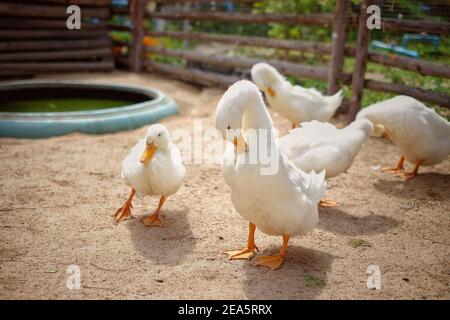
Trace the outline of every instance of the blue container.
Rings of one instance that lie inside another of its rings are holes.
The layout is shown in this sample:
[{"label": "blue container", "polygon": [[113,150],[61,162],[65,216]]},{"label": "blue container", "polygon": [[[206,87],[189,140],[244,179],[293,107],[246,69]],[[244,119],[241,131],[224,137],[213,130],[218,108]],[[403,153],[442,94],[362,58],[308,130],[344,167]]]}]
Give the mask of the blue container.
[{"label": "blue container", "polygon": [[18,92],[22,89],[68,90],[72,88],[77,90],[84,89],[93,89],[115,91],[123,94],[124,100],[127,100],[127,94],[137,94],[146,96],[149,100],[125,106],[87,111],[65,112],[0,112],[0,136],[6,137],[29,138],[43,138],[77,132],[96,134],[108,133],[137,128],[156,122],[165,117],[178,113],[178,107],[174,100],[157,90],[141,86],[81,81],[50,81],[33,80],[29,81],[5,82],[0,85],[0,96],[7,97],[12,92]]}]

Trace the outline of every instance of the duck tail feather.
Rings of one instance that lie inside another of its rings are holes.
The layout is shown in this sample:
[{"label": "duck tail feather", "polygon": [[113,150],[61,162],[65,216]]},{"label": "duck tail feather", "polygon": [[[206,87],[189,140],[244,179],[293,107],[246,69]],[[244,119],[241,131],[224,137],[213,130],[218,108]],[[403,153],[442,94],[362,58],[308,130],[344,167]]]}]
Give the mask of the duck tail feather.
[{"label": "duck tail feather", "polygon": [[313,202],[318,204],[320,200],[324,197],[326,188],[326,182],[325,178],[326,174],[325,169],[318,173],[318,174],[313,171],[312,170],[309,174],[310,178],[311,178],[308,190]]},{"label": "duck tail feather", "polygon": [[334,113],[341,104],[343,99],[343,91],[341,90],[331,96],[326,97],[326,100],[328,104],[328,108]]}]

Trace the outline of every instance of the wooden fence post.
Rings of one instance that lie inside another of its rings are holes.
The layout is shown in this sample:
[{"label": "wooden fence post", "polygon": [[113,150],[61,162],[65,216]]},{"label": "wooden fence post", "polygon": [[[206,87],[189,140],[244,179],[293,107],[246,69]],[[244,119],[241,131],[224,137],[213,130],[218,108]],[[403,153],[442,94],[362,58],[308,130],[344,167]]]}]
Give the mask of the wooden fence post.
[{"label": "wooden fence post", "polygon": [[145,35],[144,24],[145,10],[146,0],[131,0],[130,5],[130,16],[132,24],[132,38],[130,57],[130,69],[134,72],[141,72],[143,64],[144,52],[143,39]]},{"label": "wooden fence post", "polygon": [[371,30],[367,26],[367,20],[369,16],[367,12],[368,7],[373,4],[374,0],[362,0],[358,20],[358,25],[357,44],[355,58],[355,65],[352,80],[352,94],[348,117],[349,123],[355,119],[357,113],[360,109],[364,86],[369,44],[371,34]]},{"label": "wooden fence post", "polygon": [[337,0],[336,8],[334,18],[334,22],[332,34],[332,40],[333,38],[332,46],[331,61],[329,73],[328,78],[328,94],[330,95],[336,93],[340,88],[339,79],[342,73],[342,68],[344,60],[344,54],[346,38],[347,14],[349,6],[348,7],[349,0]]}]

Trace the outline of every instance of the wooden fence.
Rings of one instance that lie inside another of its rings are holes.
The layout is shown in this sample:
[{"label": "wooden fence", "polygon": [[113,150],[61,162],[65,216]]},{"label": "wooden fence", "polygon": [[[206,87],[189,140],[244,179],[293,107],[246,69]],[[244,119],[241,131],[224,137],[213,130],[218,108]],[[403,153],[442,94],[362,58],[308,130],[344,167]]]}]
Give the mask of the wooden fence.
[{"label": "wooden fence", "polygon": [[[110,18],[110,0],[46,0],[24,1],[2,0],[0,4],[0,77],[30,76],[38,73],[53,72],[94,71],[109,71],[114,69],[113,58],[106,20]],[[82,8],[82,15],[84,19],[81,30],[68,30],[66,24],[67,14],[66,9],[69,4],[79,4]]]},{"label": "wooden fence", "polygon": [[[161,47],[146,47],[141,44],[144,36],[159,37],[168,37],[185,40],[192,40],[204,42],[214,42],[293,50],[330,55],[329,67],[314,66],[284,61],[267,61],[286,75],[328,81],[328,95],[337,92],[343,84],[351,86],[352,95],[349,104],[349,120],[353,119],[360,107],[364,89],[409,95],[423,101],[450,108],[450,96],[427,89],[369,79],[365,78],[366,65],[369,61],[392,67],[412,71],[422,75],[450,78],[450,66],[438,64],[422,60],[369,51],[371,32],[366,26],[367,15],[367,7],[375,2],[371,0],[362,0],[359,14],[350,14],[350,0],[337,0],[335,14],[266,14],[211,12],[201,12],[181,10],[173,12],[145,12],[146,0],[131,0],[130,13],[132,20],[133,41],[130,49],[129,64],[131,69],[136,72],[144,70],[152,72],[162,72],[183,80],[192,81],[204,85],[227,86],[239,78],[235,76],[220,74],[193,68],[183,68],[149,60],[144,57],[151,53],[180,58],[193,62],[202,62],[214,65],[238,68],[249,68],[255,63],[262,60],[243,57],[231,57],[219,54],[209,55],[183,49],[169,49]],[[207,20],[240,23],[246,24],[251,23],[280,23],[292,25],[305,25],[329,27],[334,41],[330,44],[297,40],[283,40],[260,37],[250,37],[199,32],[157,31],[149,32],[143,24],[145,19],[155,19],[201,21]],[[381,26],[383,31],[395,33],[414,32],[425,32],[432,34],[448,36],[450,32],[450,23],[399,19],[381,19]],[[344,56],[355,57],[355,66],[352,74],[345,74],[342,69]],[[356,47],[351,47],[346,44],[347,32],[354,27],[357,31]],[[182,3],[186,1],[169,0],[163,3]],[[237,0],[233,3],[252,3],[247,0]],[[205,1],[190,1],[196,3]],[[126,13],[123,9],[122,14]]]},{"label": "wooden fence", "polygon": [[[337,92],[343,84],[351,86],[351,97],[348,103],[349,119],[353,119],[359,109],[364,89],[409,95],[423,101],[450,108],[450,96],[422,88],[408,86],[404,84],[391,83],[365,78],[367,61],[411,71],[424,75],[450,79],[450,66],[416,59],[369,51],[371,32],[366,26],[367,8],[374,0],[361,0],[359,15],[350,11],[350,0],[337,0],[334,14],[323,13],[309,14],[259,14],[235,12],[180,10],[168,12],[148,8],[156,1],[130,0],[128,7],[113,7],[110,0],[3,0],[0,4],[0,75],[34,74],[44,72],[91,71],[107,71],[122,65],[134,71],[162,72],[183,80],[195,82],[204,85],[226,87],[240,78],[235,75],[228,75],[189,67],[184,68],[154,61],[147,58],[150,53],[183,59],[193,63],[201,63],[243,70],[247,70],[260,59],[238,56],[231,57],[223,54],[210,55],[193,50],[164,48],[160,46],[144,46],[145,37],[159,38],[163,37],[207,43],[213,42],[267,48],[275,48],[330,56],[329,66],[315,66],[278,60],[267,61],[284,74],[301,78],[322,80],[328,83],[328,95]],[[290,25],[322,26],[328,28],[332,35],[333,43],[326,43],[297,40],[285,40],[262,37],[229,35],[214,33],[182,31],[151,31],[145,28],[152,19],[187,21],[217,21],[244,24],[255,24],[280,23]],[[381,25],[383,31],[394,33],[419,32],[446,36],[450,35],[450,23],[382,18]],[[66,7],[70,4],[78,4],[81,8],[83,17],[95,17],[82,23],[82,30],[68,31],[66,27]],[[112,31],[130,31],[132,36],[131,44],[115,39],[111,40],[107,35]],[[344,73],[342,67],[345,56],[356,58],[353,73]],[[131,19],[131,28],[124,25],[112,25],[109,20],[113,15]],[[348,46],[347,34],[352,28],[357,32],[356,47]],[[182,4],[188,2],[179,0],[164,0],[163,6],[176,3]],[[252,0],[234,0],[233,4],[251,5]],[[189,3],[210,3],[202,0],[193,1]],[[125,53],[120,49],[126,47]],[[224,1],[216,0],[216,4]]]}]

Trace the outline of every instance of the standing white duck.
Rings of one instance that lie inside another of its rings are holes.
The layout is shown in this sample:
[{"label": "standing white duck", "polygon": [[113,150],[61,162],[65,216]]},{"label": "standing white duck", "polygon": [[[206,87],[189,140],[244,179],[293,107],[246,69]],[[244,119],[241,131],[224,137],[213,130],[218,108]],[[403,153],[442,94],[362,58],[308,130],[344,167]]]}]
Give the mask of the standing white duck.
[{"label": "standing white duck", "polygon": [[318,120],[324,122],[330,121],[337,109],[341,104],[343,98],[341,90],[332,96],[323,96],[320,92],[313,88],[304,88],[298,85],[294,86],[288,81],[272,66],[266,63],[256,63],[251,70],[251,76],[254,83],[258,86],[261,91],[265,92],[266,96],[271,107],[277,112],[292,122],[292,129],[305,121]]},{"label": "standing white duck", "polygon": [[[421,165],[433,165],[441,162],[447,159],[450,152],[450,123],[439,115],[432,109],[427,107],[419,101],[409,96],[398,96],[393,98],[380,102],[365,108],[357,114],[357,119],[366,118],[372,122],[377,129],[377,133],[382,133],[400,148],[401,156],[397,166],[393,168],[383,168],[381,171],[394,172],[408,180],[416,177],[418,170]],[[415,165],[414,169],[408,173],[404,173],[404,159]]]},{"label": "standing white duck", "polygon": [[[249,234],[247,247],[241,250],[226,252],[231,259],[250,259],[254,256],[254,252],[257,248],[254,241],[254,234],[257,227],[266,234],[283,236],[283,244],[278,255],[258,258],[258,265],[267,266],[273,270],[279,268],[283,263],[286,253],[289,239],[293,236],[306,234],[314,229],[318,222],[318,203],[325,191],[325,172],[307,174],[295,167],[284,155],[280,154],[271,119],[264,104],[261,94],[257,87],[249,81],[241,80],[230,86],[219,101],[216,112],[215,127],[229,140],[233,141],[234,145],[229,142],[224,154],[223,169],[224,179],[231,189],[231,200],[236,210],[249,222]],[[254,153],[261,152],[260,148],[268,148],[262,152],[269,156],[271,164],[278,163],[277,170],[264,173],[267,163],[263,164],[260,158],[253,162],[249,161]],[[243,141],[246,147],[241,149],[238,141]]]},{"label": "standing white duck", "polygon": [[156,195],[160,196],[159,205],[153,214],[143,217],[140,221],[147,226],[161,226],[162,222],[159,213],[167,197],[177,192],[179,189],[186,173],[185,168],[182,162],[179,150],[171,141],[169,133],[165,126],[158,124],[150,126],[144,138],[137,143],[123,161],[122,166],[122,177],[126,184],[131,187],[131,192],[128,198],[121,208],[119,208],[115,214],[115,223],[131,218],[131,214],[132,200],[136,192],[146,195]]},{"label": "standing white duck", "polygon": [[[348,170],[351,166],[362,145],[370,135],[373,129],[372,123],[366,119],[362,119],[352,123],[343,129],[337,129],[333,124],[316,121],[304,122],[301,127],[292,130],[286,135],[279,139],[281,152],[286,155],[296,167],[306,172],[314,171],[319,172],[326,169],[326,178],[334,177]],[[329,200],[321,200],[320,205],[324,207],[334,207],[339,205],[337,202]]]}]

